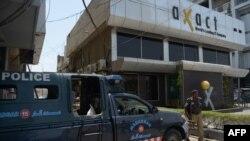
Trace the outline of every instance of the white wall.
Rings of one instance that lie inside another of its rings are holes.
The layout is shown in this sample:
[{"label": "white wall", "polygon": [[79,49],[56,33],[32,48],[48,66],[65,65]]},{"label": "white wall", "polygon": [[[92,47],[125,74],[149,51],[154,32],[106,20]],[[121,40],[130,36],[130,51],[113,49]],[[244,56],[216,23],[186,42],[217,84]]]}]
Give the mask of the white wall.
[{"label": "white wall", "polygon": [[[111,0],[110,7],[110,17],[108,21],[109,25],[144,31],[147,32],[154,33],[166,36],[170,36],[187,40],[219,46],[221,46],[232,49],[237,50],[242,50],[245,46],[245,35],[238,32],[234,32],[233,28],[237,28],[237,31],[240,30],[245,33],[244,23],[241,21],[231,17],[196,4],[190,2],[185,0],[154,0],[156,1],[148,0],[121,0],[119,1],[115,0]],[[187,22],[185,24],[184,21],[185,17],[184,10],[192,10],[189,19],[191,24],[194,30],[192,30]],[[173,7],[178,7],[179,18],[175,19],[173,16]],[[196,14],[201,14],[201,26],[196,25]],[[209,29],[206,25],[206,18],[208,18],[207,22],[210,27]],[[226,36],[224,37],[218,36],[218,33]],[[202,30],[197,30],[196,27],[200,28]],[[217,18],[215,23],[214,18]],[[217,24],[217,31],[215,28]]]},{"label": "white wall", "polygon": [[245,31],[247,32],[246,37],[246,42],[248,45],[249,47],[250,45],[250,13],[248,13],[244,15],[239,17],[240,20],[244,21],[245,25]]},{"label": "white wall", "polygon": [[241,68],[247,68],[245,69],[250,68],[250,52],[245,52],[240,56],[242,57],[241,60]]}]

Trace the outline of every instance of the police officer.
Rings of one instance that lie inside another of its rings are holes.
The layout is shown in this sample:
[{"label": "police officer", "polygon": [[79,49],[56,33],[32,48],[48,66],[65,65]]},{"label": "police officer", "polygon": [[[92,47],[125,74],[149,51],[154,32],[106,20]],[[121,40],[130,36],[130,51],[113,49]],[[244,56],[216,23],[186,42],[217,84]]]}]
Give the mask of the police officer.
[{"label": "police officer", "polygon": [[185,112],[186,116],[195,124],[197,124],[198,130],[198,141],[202,141],[204,140],[204,136],[203,125],[202,116],[201,112],[202,108],[201,97],[198,96],[198,90],[194,90],[190,93],[192,93],[192,96],[188,98],[187,99],[185,105],[184,104]]}]

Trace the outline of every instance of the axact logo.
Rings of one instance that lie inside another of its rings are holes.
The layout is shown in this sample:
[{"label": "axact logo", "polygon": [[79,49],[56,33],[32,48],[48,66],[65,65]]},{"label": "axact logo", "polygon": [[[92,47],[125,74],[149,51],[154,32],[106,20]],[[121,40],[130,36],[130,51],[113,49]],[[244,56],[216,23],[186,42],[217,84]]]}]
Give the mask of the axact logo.
[{"label": "axact logo", "polygon": [[[194,28],[193,23],[191,19],[192,11],[192,9],[185,9],[183,10],[184,18],[183,20],[184,24],[188,24],[189,27],[192,32],[194,31]],[[179,8],[175,6],[173,6],[172,11],[172,15],[175,20],[180,20],[179,12]],[[201,28],[202,24],[204,24],[201,19],[202,15],[198,13],[195,13],[195,22],[196,26],[200,26]],[[211,27],[210,18],[211,17],[207,16],[205,18],[205,23],[207,30],[210,30]],[[217,31],[217,18],[215,17],[213,18],[214,26],[214,30]],[[195,29],[197,29],[196,27]]]},{"label": "axact logo", "polygon": [[[224,140],[226,141],[233,140],[248,141],[249,141],[250,135],[250,125],[224,125]],[[230,124],[232,124],[231,122]]]}]

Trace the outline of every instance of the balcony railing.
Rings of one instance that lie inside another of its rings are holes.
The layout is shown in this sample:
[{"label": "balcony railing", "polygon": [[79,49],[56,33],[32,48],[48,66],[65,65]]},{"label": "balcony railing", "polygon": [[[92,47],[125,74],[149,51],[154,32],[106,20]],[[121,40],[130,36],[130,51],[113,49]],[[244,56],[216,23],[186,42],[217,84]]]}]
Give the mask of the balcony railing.
[{"label": "balcony railing", "polygon": [[227,15],[231,16],[231,7],[230,2],[227,2],[215,8],[216,11],[219,12],[223,13]]},{"label": "balcony railing", "polygon": [[238,5],[248,1],[249,0],[236,0],[236,5]]}]

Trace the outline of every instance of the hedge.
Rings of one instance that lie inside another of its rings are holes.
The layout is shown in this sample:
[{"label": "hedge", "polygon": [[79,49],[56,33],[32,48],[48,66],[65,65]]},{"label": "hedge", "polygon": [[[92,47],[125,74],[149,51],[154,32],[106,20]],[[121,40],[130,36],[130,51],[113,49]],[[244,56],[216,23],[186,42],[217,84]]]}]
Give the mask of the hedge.
[{"label": "hedge", "polygon": [[[228,113],[224,113],[209,111],[202,111],[202,115],[204,124],[205,127],[217,129],[223,129],[224,127],[224,125],[250,125],[250,115],[234,114]],[[171,108],[159,107],[160,110],[164,111],[168,110],[169,111],[174,111],[178,112],[182,114],[184,113],[184,110],[182,109],[175,109]]]}]

